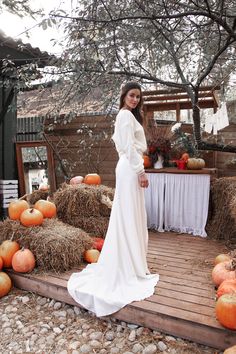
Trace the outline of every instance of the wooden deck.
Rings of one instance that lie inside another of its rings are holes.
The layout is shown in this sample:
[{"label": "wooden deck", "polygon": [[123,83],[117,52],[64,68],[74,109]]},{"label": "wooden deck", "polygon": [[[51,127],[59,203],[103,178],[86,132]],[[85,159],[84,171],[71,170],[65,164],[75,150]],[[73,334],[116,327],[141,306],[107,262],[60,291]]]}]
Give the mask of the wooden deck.
[{"label": "wooden deck", "polygon": [[[115,318],[161,331],[219,349],[224,349],[236,343],[236,332],[228,330],[222,327],[215,318],[215,290],[211,280],[212,263],[216,255],[225,251],[225,247],[219,242],[189,235],[181,235],[173,233],[150,233],[148,259],[150,271],[160,273],[160,280],[156,288],[154,295],[143,301],[132,303],[114,314]],[[43,274],[19,274],[9,271],[16,287],[26,290],[73,305],[77,305],[69,295],[66,287],[68,278],[72,272]]]}]

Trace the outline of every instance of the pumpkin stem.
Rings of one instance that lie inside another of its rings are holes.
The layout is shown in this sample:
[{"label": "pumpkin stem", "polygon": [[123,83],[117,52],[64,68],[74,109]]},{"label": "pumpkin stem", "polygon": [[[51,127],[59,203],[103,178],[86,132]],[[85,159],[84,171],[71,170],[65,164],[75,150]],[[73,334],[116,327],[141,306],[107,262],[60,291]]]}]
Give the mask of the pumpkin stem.
[{"label": "pumpkin stem", "polygon": [[10,239],[10,241],[12,241],[14,237],[16,231],[14,231],[13,230],[12,235]]}]

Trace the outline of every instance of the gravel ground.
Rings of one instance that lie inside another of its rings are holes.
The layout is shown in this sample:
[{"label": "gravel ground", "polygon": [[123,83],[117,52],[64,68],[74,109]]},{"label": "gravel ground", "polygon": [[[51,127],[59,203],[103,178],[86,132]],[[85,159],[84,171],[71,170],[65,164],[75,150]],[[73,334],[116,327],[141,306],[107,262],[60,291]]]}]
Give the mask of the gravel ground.
[{"label": "gravel ground", "polygon": [[38,295],[13,288],[7,296],[1,299],[0,314],[1,318],[0,325],[0,354],[24,353],[43,354],[79,354],[83,353],[96,354],[116,353],[129,354],[135,353],[146,354],[162,353],[165,354],[222,354],[221,351],[168,335],[142,327],[113,319],[108,317],[104,319],[99,319],[87,311],[47,298],[38,296]]}]

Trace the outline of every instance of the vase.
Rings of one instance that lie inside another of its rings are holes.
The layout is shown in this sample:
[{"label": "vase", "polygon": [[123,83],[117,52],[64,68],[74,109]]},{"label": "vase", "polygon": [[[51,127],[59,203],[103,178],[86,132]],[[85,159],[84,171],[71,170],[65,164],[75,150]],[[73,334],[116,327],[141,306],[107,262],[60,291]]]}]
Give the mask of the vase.
[{"label": "vase", "polygon": [[163,168],[163,160],[164,160],[162,155],[160,153],[158,156],[158,160],[154,163],[154,167],[155,169],[159,169]]}]

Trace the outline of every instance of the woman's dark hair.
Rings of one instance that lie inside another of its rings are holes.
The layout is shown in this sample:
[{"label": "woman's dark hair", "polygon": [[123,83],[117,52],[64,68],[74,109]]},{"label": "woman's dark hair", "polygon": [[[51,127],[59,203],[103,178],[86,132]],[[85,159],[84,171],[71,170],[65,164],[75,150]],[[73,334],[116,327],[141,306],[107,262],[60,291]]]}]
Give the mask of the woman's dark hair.
[{"label": "woman's dark hair", "polygon": [[138,83],[134,81],[129,81],[131,82],[127,82],[124,86],[122,86],[121,92],[119,109],[121,109],[124,105],[124,101],[125,97],[130,90],[134,89],[138,89],[140,92],[140,100],[136,108],[131,110],[131,111],[137,120],[142,126],[143,122],[143,117],[141,111],[142,106],[143,102],[142,95],[142,91],[141,87]]}]

